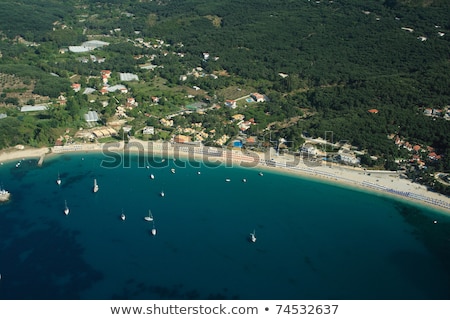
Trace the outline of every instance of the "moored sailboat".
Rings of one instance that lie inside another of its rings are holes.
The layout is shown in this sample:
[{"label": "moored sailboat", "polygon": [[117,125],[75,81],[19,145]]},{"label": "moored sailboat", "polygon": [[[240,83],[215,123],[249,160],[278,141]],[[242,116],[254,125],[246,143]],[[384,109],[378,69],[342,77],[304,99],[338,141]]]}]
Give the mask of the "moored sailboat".
[{"label": "moored sailboat", "polygon": [[99,185],[98,187],[97,181],[98,180],[94,179],[94,183],[93,192],[96,193],[99,189]]},{"label": "moored sailboat", "polygon": [[65,199],[65,205],[64,214],[67,215],[68,215],[70,211],[67,204],[67,202]]},{"label": "moored sailboat", "polygon": [[153,226],[151,232],[152,235],[155,236],[157,232],[157,229],[156,229],[154,221],[153,222]]},{"label": "moored sailboat", "polygon": [[249,240],[253,243],[257,242],[256,241],[256,234],[254,229],[252,233],[250,233],[250,237]]},{"label": "moored sailboat", "polygon": [[153,221],[153,217],[150,209],[148,214],[149,215],[143,218],[147,221]]}]

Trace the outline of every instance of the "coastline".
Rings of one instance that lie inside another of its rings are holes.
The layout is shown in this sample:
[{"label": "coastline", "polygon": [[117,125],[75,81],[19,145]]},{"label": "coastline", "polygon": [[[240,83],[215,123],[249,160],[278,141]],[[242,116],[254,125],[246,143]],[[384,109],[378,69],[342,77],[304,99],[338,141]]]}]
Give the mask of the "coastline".
[{"label": "coastline", "polygon": [[43,157],[68,153],[107,152],[114,154],[126,151],[130,154],[139,154],[169,157],[175,159],[182,159],[193,160],[204,163],[210,162],[228,166],[237,166],[262,170],[267,170],[279,173],[301,177],[341,186],[353,188],[380,195],[394,198],[401,201],[410,202],[450,214],[450,202],[447,196],[430,191],[424,186],[413,182],[408,179],[400,172],[367,170],[345,166],[333,163],[306,163],[302,160],[289,155],[279,156],[275,154],[250,152],[245,154],[239,150],[225,150],[213,147],[201,147],[190,145],[176,145],[169,143],[143,141],[135,139],[131,139],[125,150],[123,142],[108,144],[83,144],[38,148],[11,149],[0,151],[0,163],[21,159],[38,158],[43,161]]}]

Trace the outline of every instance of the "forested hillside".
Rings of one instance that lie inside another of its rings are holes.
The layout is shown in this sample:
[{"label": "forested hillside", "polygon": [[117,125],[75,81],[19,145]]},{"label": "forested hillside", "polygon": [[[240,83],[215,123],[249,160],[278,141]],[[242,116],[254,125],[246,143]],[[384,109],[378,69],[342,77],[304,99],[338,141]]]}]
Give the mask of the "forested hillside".
[{"label": "forested hillside", "polygon": [[[271,123],[279,123],[285,119],[300,119],[286,126],[272,127],[274,135],[294,141],[302,141],[301,135],[322,136],[325,131],[333,131],[335,140],[348,140],[354,145],[381,159],[378,164],[395,169],[394,159],[406,156],[387,136],[397,135],[413,144],[432,146],[444,157],[435,165],[441,170],[450,170],[450,122],[441,117],[424,117],[423,112],[428,108],[445,111],[450,103],[450,1],[438,0],[357,0],[323,1],[293,0],[214,1],[194,0],[123,0],[11,1],[0,2],[0,29],[5,37],[0,43],[0,72],[17,74],[36,80],[35,93],[55,97],[61,92],[69,92],[70,77],[75,75],[87,78],[105,68],[117,72],[135,72],[148,83],[155,75],[165,80],[168,87],[199,86],[219,103],[229,98],[224,93],[229,87],[250,87],[268,96],[271,100],[258,109],[243,109],[238,111],[257,120],[260,129]],[[79,43],[91,38],[106,40],[112,44],[95,52],[106,59],[105,64],[81,63],[74,54],[60,55],[58,49]],[[150,41],[161,38],[167,46],[167,52],[174,52],[179,55],[155,54],[152,64],[165,66],[148,73],[137,66],[147,60],[132,58],[155,53],[133,45],[137,37]],[[205,73],[227,74],[227,77],[188,79],[185,84],[180,82],[180,75],[201,66]],[[180,98],[167,93],[166,106],[159,109],[159,115],[174,109]],[[140,87],[135,87],[135,94],[142,105],[148,102],[148,94]],[[13,41],[17,36],[40,43],[38,47],[27,46]],[[205,123],[212,123],[228,113],[211,114]],[[205,51],[217,59],[202,60]],[[68,123],[62,112],[56,122]],[[378,110],[378,114],[368,114],[369,108]],[[66,112],[76,119],[77,111]],[[83,99],[77,98],[78,104],[83,109]],[[259,135],[258,129],[253,128],[250,133]],[[57,74],[60,78],[50,77],[50,73]]]}]

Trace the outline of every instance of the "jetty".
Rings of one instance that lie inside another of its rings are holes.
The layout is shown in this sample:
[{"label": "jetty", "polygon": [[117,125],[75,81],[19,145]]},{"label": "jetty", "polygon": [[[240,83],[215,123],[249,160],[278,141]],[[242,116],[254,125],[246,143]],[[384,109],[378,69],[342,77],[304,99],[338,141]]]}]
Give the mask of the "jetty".
[{"label": "jetty", "polygon": [[45,153],[43,153],[40,157],[38,162],[38,166],[42,166],[43,163],[45,158]]}]

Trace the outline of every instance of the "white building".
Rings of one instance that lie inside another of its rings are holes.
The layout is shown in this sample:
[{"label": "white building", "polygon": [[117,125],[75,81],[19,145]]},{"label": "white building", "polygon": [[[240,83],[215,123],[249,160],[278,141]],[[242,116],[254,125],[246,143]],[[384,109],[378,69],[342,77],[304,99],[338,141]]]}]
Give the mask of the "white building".
[{"label": "white building", "polygon": [[155,131],[153,126],[146,126],[145,128],[144,126],[143,133],[145,135],[152,135],[156,132]]},{"label": "white building", "polygon": [[97,122],[99,119],[98,115],[96,111],[89,111],[88,113],[84,115],[84,117],[87,123],[88,122]]},{"label": "white building", "polygon": [[140,78],[136,75],[131,73],[119,73],[120,79],[120,81],[138,81],[139,79]]},{"label": "white building", "polygon": [[354,165],[359,165],[360,163],[360,159],[355,157],[354,155],[350,154],[341,154],[338,156],[338,160],[345,164]]}]

